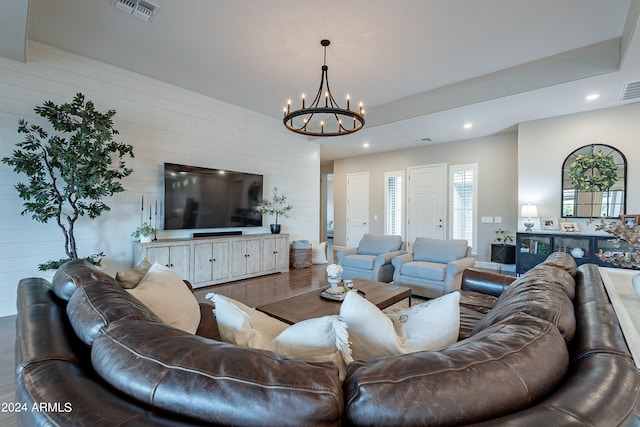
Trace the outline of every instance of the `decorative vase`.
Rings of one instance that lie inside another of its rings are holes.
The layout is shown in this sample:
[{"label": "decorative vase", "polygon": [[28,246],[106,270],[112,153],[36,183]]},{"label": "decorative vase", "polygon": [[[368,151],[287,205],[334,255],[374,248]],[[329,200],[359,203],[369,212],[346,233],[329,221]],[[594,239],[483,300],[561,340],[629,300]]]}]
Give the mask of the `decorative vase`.
[{"label": "decorative vase", "polygon": [[272,234],[279,234],[281,230],[281,224],[270,224],[270,229]]},{"label": "decorative vase", "polygon": [[337,276],[335,277],[328,277],[328,282],[330,283],[331,287],[332,290],[336,289],[341,280],[341,277]]},{"label": "decorative vase", "polygon": [[632,285],[636,295],[640,296],[640,273],[636,274],[635,274],[632,279]]},{"label": "decorative vase", "polygon": [[151,242],[152,238],[152,236],[151,235],[145,236],[147,235],[141,235],[140,238],[140,242],[143,243],[147,243]]},{"label": "decorative vase", "polygon": [[575,258],[583,258],[584,254],[584,250],[583,249],[579,247],[576,247],[571,250],[571,255]]}]

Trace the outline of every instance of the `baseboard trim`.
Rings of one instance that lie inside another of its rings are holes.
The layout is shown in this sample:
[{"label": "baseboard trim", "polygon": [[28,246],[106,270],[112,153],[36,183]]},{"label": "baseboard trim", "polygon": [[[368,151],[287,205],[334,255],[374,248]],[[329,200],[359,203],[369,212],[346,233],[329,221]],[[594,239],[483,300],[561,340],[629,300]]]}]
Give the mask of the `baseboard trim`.
[{"label": "baseboard trim", "polygon": [[504,264],[492,262],[480,261],[476,261],[475,267],[488,269],[508,272],[512,272],[512,273],[516,271],[516,264]]}]

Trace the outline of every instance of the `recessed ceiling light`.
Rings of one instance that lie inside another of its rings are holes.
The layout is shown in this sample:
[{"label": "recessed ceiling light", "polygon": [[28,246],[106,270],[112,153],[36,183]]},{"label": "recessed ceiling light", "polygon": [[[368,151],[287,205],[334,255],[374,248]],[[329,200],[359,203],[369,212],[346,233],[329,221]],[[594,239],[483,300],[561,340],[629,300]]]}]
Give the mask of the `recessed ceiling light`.
[{"label": "recessed ceiling light", "polygon": [[365,148],[368,148],[370,144],[367,142],[366,142],[361,145]]},{"label": "recessed ceiling light", "polygon": [[462,126],[466,129],[468,129],[472,128],[473,124],[468,122],[469,123],[466,123]]},{"label": "recessed ceiling light", "polygon": [[600,96],[599,94],[595,93],[593,94],[588,95],[584,98],[588,101],[593,101],[599,98]]}]

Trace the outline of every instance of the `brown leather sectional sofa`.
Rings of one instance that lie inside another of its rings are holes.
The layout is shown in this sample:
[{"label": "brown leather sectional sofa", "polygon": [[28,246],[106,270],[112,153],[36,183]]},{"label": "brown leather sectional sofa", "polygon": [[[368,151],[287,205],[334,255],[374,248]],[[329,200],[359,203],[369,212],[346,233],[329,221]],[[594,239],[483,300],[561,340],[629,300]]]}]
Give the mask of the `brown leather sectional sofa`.
[{"label": "brown leather sectional sofa", "polygon": [[81,262],[68,263],[54,276],[53,285],[42,279],[23,279],[19,284],[16,349],[16,401],[30,408],[39,402],[60,403],[59,410],[20,412],[20,425],[103,426],[153,425],[168,426],[197,425],[470,425],[539,426],[562,425],[621,426],[640,425],[640,374],[635,367],[595,265],[583,265],[576,271],[575,262],[567,254],[557,253],[515,281],[505,276],[468,269],[463,280],[460,341],[448,348],[350,364],[343,385],[333,364],[293,360],[270,352],[247,349],[216,341],[215,320],[208,305],[202,307],[202,325],[195,336],[165,325],[144,306],[119,287],[111,277]]}]

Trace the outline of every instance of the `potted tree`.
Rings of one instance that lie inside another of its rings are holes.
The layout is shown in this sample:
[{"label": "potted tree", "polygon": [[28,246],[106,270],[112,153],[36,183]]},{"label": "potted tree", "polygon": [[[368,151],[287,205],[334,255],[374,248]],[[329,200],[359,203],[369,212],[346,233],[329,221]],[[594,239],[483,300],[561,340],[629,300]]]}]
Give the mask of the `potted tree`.
[{"label": "potted tree", "polygon": [[[77,93],[72,102],[58,105],[49,100],[33,109],[38,115],[48,120],[53,130],[30,124],[23,120],[19,121],[18,133],[24,135],[24,140],[18,143],[11,156],[2,158],[2,162],[13,167],[15,173],[27,175],[28,183],[21,182],[15,185],[20,198],[24,200],[22,215],[29,213],[35,221],[43,223],[55,220],[64,237],[64,248],[66,257],[56,261],[51,261],[38,265],[41,270],[59,267],[62,263],[79,258],[75,235],[75,224],[82,215],[94,219],[110,209],[103,199],[125,190],[119,180],[131,174],[133,170],[126,167],[124,157],[133,155],[133,146],[113,141],[118,132],[113,125],[114,109],[103,113],[96,110],[92,101],[86,101],[83,94]],[[100,253],[84,258],[99,264],[104,254]]]},{"label": "potted tree", "polygon": [[491,261],[503,264],[515,264],[515,245],[511,244],[514,240],[513,236],[508,231],[500,229],[495,230],[496,237],[491,245]]},{"label": "potted tree", "polygon": [[279,234],[281,230],[281,225],[278,223],[279,217],[288,218],[288,213],[293,207],[291,204],[287,203],[287,196],[278,193],[278,189],[274,186],[273,191],[272,199],[264,199],[255,206],[256,211],[262,214],[267,214],[275,216],[275,223],[269,225],[272,234]]}]

